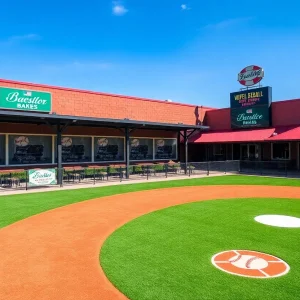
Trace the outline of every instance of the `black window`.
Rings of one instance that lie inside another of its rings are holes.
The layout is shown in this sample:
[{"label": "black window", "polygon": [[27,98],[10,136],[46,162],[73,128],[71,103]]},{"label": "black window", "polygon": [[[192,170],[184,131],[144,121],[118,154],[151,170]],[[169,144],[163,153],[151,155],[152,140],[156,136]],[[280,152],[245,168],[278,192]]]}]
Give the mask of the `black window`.
[{"label": "black window", "polygon": [[284,160],[285,159],[289,160],[290,158],[290,147],[289,143],[273,143],[272,146],[272,159],[277,160],[275,159],[280,159]]}]

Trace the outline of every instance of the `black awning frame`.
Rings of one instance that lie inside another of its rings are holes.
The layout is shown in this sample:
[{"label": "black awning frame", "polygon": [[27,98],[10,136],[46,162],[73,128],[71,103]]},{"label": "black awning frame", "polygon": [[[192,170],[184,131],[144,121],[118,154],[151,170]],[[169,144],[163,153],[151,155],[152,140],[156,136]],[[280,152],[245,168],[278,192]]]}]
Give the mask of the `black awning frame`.
[{"label": "black awning frame", "polygon": [[43,124],[49,124],[53,125],[58,124],[67,124],[70,126],[82,126],[95,127],[118,128],[143,129],[154,130],[178,131],[193,130],[207,130],[210,128],[208,126],[196,125],[191,125],[179,123],[164,123],[143,121],[139,121],[127,119],[117,119],[99,118],[87,117],[64,115],[50,114],[30,112],[10,111],[0,110],[0,122],[11,123]]}]

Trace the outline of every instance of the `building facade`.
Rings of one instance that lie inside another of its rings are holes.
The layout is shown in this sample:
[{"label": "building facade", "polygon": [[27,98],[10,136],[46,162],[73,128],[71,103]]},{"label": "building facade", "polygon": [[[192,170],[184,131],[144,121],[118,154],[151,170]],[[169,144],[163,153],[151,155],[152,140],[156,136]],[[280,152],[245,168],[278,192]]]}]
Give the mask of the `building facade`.
[{"label": "building facade", "polygon": [[206,112],[203,123],[210,127],[210,131],[193,136],[190,141],[190,157],[191,161],[222,160],[263,161],[268,162],[280,162],[287,161],[290,169],[299,169],[300,157],[300,99],[273,102],[270,107],[270,126],[262,128],[252,128],[235,130],[231,128],[231,119],[230,108],[210,110]]},{"label": "building facade", "polygon": [[[270,103],[270,125],[260,128],[251,128],[233,129],[231,122],[231,108],[220,109],[133,97],[108,94],[6,80],[0,80],[0,169],[8,169],[50,166],[58,164],[58,144],[62,146],[61,153],[62,165],[122,164],[126,162],[126,154],[132,163],[184,161],[184,148],[179,133],[190,128],[193,132],[188,141],[188,161],[196,162],[222,160],[262,161],[278,162],[289,161],[289,168],[300,170],[300,99]],[[130,130],[129,151],[126,150],[126,141],[122,123],[136,125]],[[71,121],[66,121],[62,131],[57,135],[57,123],[50,123],[59,116]],[[30,112],[25,121],[25,115]]]},{"label": "building facade", "polygon": [[[57,164],[58,158],[56,125],[50,124],[49,117],[74,118],[75,123],[69,124],[61,134],[62,160],[62,165],[121,164],[126,162],[126,142],[124,129],[128,124],[130,131],[129,159],[132,163],[147,162],[165,162],[171,160],[175,161],[179,160],[179,129],[196,127],[197,128],[202,124],[205,113],[209,108],[170,102],[101,93],[4,80],[0,80],[0,168],[7,169],[37,167],[44,167]],[[28,116],[24,122],[15,117],[11,118],[6,114],[17,113],[20,117],[30,112],[36,121],[30,121]],[[44,114],[38,118],[34,117],[40,114]],[[134,122],[141,122],[140,126]],[[45,118],[45,122],[40,121]]]}]

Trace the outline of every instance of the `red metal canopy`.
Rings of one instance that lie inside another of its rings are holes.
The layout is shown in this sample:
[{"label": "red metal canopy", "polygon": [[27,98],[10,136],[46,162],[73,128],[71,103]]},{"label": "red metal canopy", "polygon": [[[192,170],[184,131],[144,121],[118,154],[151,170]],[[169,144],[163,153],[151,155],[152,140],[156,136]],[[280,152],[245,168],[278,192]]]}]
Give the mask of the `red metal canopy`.
[{"label": "red metal canopy", "polygon": [[275,130],[271,137],[267,140],[270,141],[283,141],[300,140],[300,126],[289,126],[285,127],[281,127],[275,128]]},{"label": "red metal canopy", "polygon": [[275,130],[274,128],[269,128],[267,129],[253,129],[249,130],[229,131],[205,132],[200,135],[195,136],[191,138],[190,142],[197,143],[214,143],[237,142],[257,142],[261,141],[262,142],[269,139],[271,137]]}]

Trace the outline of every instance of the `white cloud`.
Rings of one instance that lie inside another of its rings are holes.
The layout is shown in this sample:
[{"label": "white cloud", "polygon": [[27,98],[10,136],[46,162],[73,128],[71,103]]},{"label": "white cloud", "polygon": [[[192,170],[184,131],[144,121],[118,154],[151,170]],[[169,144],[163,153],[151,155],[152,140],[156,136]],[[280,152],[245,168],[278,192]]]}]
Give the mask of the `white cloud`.
[{"label": "white cloud", "polygon": [[220,22],[213,24],[208,24],[205,28],[217,29],[221,29],[237,24],[249,21],[253,19],[252,17],[246,17],[244,18],[236,18],[224,20]]},{"label": "white cloud", "polygon": [[27,41],[39,40],[41,37],[37,34],[29,33],[31,34],[17,35],[8,37],[6,40],[0,41],[0,44],[3,45],[11,45],[13,44],[22,42]]},{"label": "white cloud", "polygon": [[186,5],[188,4],[181,4],[181,10],[190,10],[191,8]]},{"label": "white cloud", "polygon": [[113,14],[117,16],[121,16],[125,15],[128,11],[128,9],[126,9],[124,5],[120,2],[113,2],[113,6],[112,10]]}]

